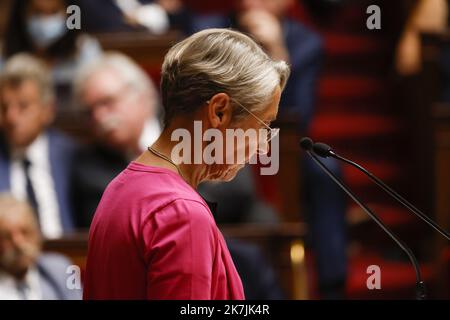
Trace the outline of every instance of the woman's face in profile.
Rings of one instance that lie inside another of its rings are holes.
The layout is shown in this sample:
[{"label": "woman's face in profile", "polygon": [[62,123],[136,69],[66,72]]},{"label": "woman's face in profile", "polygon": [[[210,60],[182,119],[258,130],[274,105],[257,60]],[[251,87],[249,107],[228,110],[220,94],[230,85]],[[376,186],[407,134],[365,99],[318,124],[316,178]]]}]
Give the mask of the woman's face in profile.
[{"label": "woman's face in profile", "polygon": [[[251,114],[245,110],[242,112],[247,113],[241,120],[231,125],[227,130],[237,130],[250,133],[253,131],[258,139],[234,139],[233,149],[227,148],[228,139],[224,139],[223,153],[225,156],[224,164],[217,164],[213,165],[212,176],[213,180],[230,181],[235,177],[239,170],[245,166],[256,153],[264,154],[268,152],[269,144],[267,141],[266,128],[270,126],[271,122],[276,119],[279,104],[281,96],[281,90],[278,86],[273,94],[269,104],[261,111]],[[252,106],[247,107],[250,111]]]}]

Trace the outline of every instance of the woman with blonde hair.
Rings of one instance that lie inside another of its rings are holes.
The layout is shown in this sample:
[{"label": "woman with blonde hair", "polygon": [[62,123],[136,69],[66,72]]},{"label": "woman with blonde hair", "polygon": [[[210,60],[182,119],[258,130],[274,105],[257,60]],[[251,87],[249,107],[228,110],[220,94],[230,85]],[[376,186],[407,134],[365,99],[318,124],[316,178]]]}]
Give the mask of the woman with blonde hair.
[{"label": "woman with blonde hair", "polygon": [[[267,143],[277,131],[269,126],[276,117],[281,94],[289,75],[289,68],[284,61],[274,61],[249,37],[241,33],[226,29],[208,29],[195,34],[172,47],[166,55],[162,68],[161,93],[165,114],[163,131],[158,140],[134,161],[108,185],[96,211],[90,230],[89,244],[84,293],[84,299],[244,299],[243,287],[223,237],[216,225],[208,203],[195,191],[201,181],[226,181],[232,179],[245,163],[260,150],[267,150]],[[216,151],[228,159],[233,158],[242,149],[247,150],[244,161],[208,161],[202,157],[213,141],[193,141],[191,149],[182,151],[191,154],[195,161],[187,161],[184,153],[182,162],[174,158],[174,151],[179,143],[173,139],[180,131],[195,136],[196,125],[200,123],[203,136],[213,131],[215,135],[226,136],[227,131],[250,130],[263,132],[264,139],[258,139],[256,149],[246,138],[243,145],[233,144],[233,148],[223,145]]]}]

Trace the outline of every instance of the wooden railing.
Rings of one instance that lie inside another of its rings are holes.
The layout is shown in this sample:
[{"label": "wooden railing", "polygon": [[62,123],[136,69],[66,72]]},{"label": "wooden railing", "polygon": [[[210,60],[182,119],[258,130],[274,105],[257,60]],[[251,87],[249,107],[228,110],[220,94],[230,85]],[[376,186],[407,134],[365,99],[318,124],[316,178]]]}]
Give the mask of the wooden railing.
[{"label": "wooden railing", "polygon": [[[432,210],[437,223],[448,231],[450,226],[450,105],[441,102],[443,84],[442,69],[442,47],[450,45],[450,30],[443,34],[422,34],[422,69],[418,78],[419,82],[416,90],[421,91],[421,99],[418,99],[418,107],[425,126],[418,128],[424,138],[424,142],[430,146],[424,157],[429,159],[429,166],[425,172],[431,179]],[[441,296],[450,296],[450,280],[448,271],[443,258],[443,252],[450,249],[450,244],[441,236],[436,234],[434,253],[438,278],[437,285]]]},{"label": "wooden railing", "polygon": [[164,57],[167,52],[176,42],[182,38],[182,35],[176,31],[171,31],[162,35],[153,35],[147,32],[132,32],[104,33],[94,34],[100,43],[103,49],[107,51],[119,51],[130,57],[139,64],[147,68],[151,68],[153,67],[159,70],[162,64]]},{"label": "wooden railing", "polygon": [[9,19],[8,16],[10,12],[10,8],[11,6],[12,0],[3,0],[1,1],[0,2],[0,43],[5,34],[5,29]]}]

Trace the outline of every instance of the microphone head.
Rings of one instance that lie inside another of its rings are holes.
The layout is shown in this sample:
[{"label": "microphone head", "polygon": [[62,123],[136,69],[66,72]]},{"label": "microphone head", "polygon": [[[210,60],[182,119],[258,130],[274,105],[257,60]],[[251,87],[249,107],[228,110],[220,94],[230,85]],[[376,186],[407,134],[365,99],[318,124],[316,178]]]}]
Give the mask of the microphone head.
[{"label": "microphone head", "polygon": [[300,141],[300,145],[303,150],[308,151],[312,149],[313,145],[313,141],[308,137],[303,137]]},{"label": "microphone head", "polygon": [[316,154],[321,157],[326,158],[330,156],[331,154],[330,152],[332,151],[330,146],[324,143],[319,142],[313,144],[312,148],[315,154]]}]

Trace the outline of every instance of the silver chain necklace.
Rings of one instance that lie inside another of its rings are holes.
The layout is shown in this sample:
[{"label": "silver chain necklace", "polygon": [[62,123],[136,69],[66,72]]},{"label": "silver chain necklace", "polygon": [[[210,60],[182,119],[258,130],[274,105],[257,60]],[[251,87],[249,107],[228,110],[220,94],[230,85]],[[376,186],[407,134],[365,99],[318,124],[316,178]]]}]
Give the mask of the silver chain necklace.
[{"label": "silver chain necklace", "polygon": [[150,146],[149,145],[148,149],[150,152],[159,157],[167,161],[173,165],[177,170],[179,174],[183,179],[183,180],[187,181],[181,171],[178,165],[170,158],[166,156],[160,152]]}]

